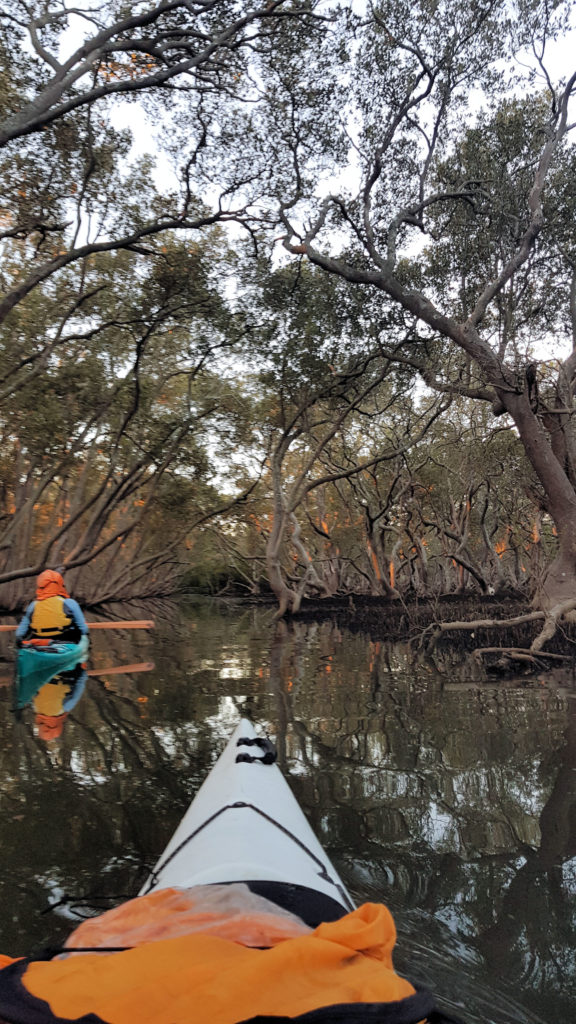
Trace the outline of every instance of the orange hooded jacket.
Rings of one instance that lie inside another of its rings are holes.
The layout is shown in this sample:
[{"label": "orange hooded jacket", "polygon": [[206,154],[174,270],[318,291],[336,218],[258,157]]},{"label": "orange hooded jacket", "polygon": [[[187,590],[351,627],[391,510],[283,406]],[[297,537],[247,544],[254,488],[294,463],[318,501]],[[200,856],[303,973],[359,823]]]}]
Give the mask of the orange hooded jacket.
[{"label": "orange hooded jacket", "polygon": [[63,578],[60,573],[54,570],[46,570],[39,574],[36,584],[36,600],[43,600],[53,596],[61,596],[67,599],[70,595],[67,592]]},{"label": "orange hooded jacket", "polygon": [[[419,1024],[434,1011],[431,998],[395,973],[391,962],[396,930],[390,912],[382,905],[366,904],[336,921],[323,924],[305,934],[279,940],[272,948],[252,948],[214,932],[194,931],[162,937],[161,921],[169,925],[175,915],[175,900],[186,901],[186,890],[163,890],[133,900],[109,914],[117,914],[108,934],[113,946],[119,937],[118,912],[128,935],[144,921],[157,920],[157,938],[120,952],[75,952],[63,959],[48,962],[8,961],[0,974],[0,1016],[14,1024],[165,1024],[239,1024],[289,1021],[358,1024],[382,1022],[389,1024]],[[192,928],[193,907],[181,906],[180,912],[192,914],[189,923]]]}]

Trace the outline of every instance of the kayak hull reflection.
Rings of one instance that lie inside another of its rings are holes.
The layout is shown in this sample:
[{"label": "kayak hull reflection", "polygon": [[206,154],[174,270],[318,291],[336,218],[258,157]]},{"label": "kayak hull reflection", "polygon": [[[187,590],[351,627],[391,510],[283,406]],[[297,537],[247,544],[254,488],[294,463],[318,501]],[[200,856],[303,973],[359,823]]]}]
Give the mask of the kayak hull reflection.
[{"label": "kayak hull reflection", "polygon": [[86,657],[89,647],[89,637],[83,636],[79,643],[56,641],[44,647],[25,646],[19,650],[17,660],[17,708],[23,708],[28,704],[39,690],[57,674],[73,669],[76,665]]}]

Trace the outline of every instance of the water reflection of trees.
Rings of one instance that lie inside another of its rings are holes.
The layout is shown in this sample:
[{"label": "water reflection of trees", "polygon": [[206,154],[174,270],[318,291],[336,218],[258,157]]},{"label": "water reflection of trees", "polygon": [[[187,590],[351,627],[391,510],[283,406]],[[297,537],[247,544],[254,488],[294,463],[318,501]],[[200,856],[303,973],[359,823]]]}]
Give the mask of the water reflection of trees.
[{"label": "water reflection of trees", "polygon": [[65,896],[80,897],[86,893],[119,894],[133,888],[145,844],[143,837],[157,822],[160,829],[163,815],[160,799],[154,822],[148,822],[141,812],[154,801],[154,794],[181,790],[169,760],[153,733],[144,727],[137,704],[107,691],[99,680],[91,678],[81,705],[71,717],[60,739],[53,745],[43,743],[34,735],[32,711],[24,711],[21,722],[2,726],[0,768],[4,782],[1,803],[3,825],[0,899],[3,907],[14,906],[16,893],[18,912],[12,927],[8,915],[3,915],[2,948],[23,953],[22,939],[47,943],[70,928],[68,923],[38,918],[38,907],[52,904]]},{"label": "water reflection of trees", "polygon": [[[349,881],[361,894],[384,899],[403,916],[412,914],[419,929],[423,917],[449,925],[450,933],[468,941],[495,973],[520,993],[530,992],[529,1003],[547,1017],[551,1006],[568,1021],[576,992],[576,865],[570,863],[576,855],[576,726],[573,701],[536,683],[513,688],[451,686],[437,671],[437,666],[418,660],[409,649],[386,649],[365,640],[363,647],[351,640],[321,686],[308,689],[293,714],[290,756],[308,765],[321,765],[321,773],[295,776],[294,785],[312,811],[316,828],[330,838],[349,869]],[[286,719],[290,717],[286,683],[292,668],[300,663],[301,640],[294,643],[296,654],[292,660],[289,630],[277,641],[277,689]],[[354,680],[355,708],[350,712],[350,682]]]},{"label": "water reflection of trees", "polygon": [[[3,915],[0,948],[23,953],[31,940],[55,942],[70,926],[64,918],[38,917],[38,909],[69,895],[118,895],[136,890],[145,867],[155,860],[208,767],[214,762],[240,710],[269,727],[298,798],[357,898],[385,899],[395,912],[400,932],[398,966],[431,983],[455,992],[472,963],[487,970],[547,1020],[553,1006],[556,1020],[568,1024],[575,993],[576,794],[576,724],[568,695],[533,681],[512,687],[454,682],[454,675],[418,657],[407,647],[379,644],[331,626],[273,625],[272,618],[252,611],[218,616],[209,609],[159,624],[151,654],[149,637],[136,636],[130,650],[117,635],[92,653],[99,664],[154,659],[157,669],[141,677],[92,678],[59,743],[49,750],[35,739],[30,720],[13,723],[5,691],[0,691],[0,811],[2,819],[0,906],[18,906],[18,921]],[[487,988],[477,992],[474,1005],[480,1008]],[[513,1019],[502,1010],[496,1021]]]},{"label": "water reflection of trees", "polygon": [[[0,692],[0,814],[3,822],[0,849],[0,908],[14,908],[14,913],[0,913],[0,949],[16,954],[28,952],[33,945],[57,942],[70,928],[68,904],[86,896],[98,905],[102,897],[120,898],[124,893],[134,893],[161,851],[205,773],[221,749],[221,736],[214,733],[224,690],[220,678],[227,659],[226,638],[232,651],[235,645],[225,626],[208,641],[206,629],[194,636],[195,623],[174,615],[158,618],[155,638],[139,633],[128,638],[117,633],[95,634],[90,654],[90,667],[101,666],[103,675],[89,679],[82,700],[71,713],[60,739],[47,745],[35,736],[32,709],[25,709],[19,722],[10,712],[13,694],[9,681],[12,654],[5,643],[6,683]],[[156,669],[145,676],[106,676],[105,666],[152,660],[152,643]],[[59,915],[42,916],[42,910],[61,901]],[[262,665],[262,649],[255,644],[250,660]],[[259,690],[258,676],[254,670],[254,689]]]}]

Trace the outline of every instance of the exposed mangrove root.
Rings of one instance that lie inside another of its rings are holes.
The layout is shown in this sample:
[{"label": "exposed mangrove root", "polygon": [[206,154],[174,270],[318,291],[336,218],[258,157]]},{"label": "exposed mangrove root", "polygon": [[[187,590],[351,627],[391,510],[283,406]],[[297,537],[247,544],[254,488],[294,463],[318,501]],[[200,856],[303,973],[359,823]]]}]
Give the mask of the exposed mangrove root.
[{"label": "exposed mangrove root", "polygon": [[544,625],[541,631],[532,643],[530,648],[531,652],[536,652],[541,651],[546,641],[550,639],[554,636],[559,622],[564,615],[576,608],[576,599],[572,599],[558,604],[546,611]]},{"label": "exposed mangrove root", "polygon": [[546,668],[548,661],[553,660],[566,662],[572,660],[569,655],[564,655],[548,652],[541,652],[537,655],[527,648],[505,647],[483,647],[474,649],[472,655],[476,661],[481,662],[486,655],[495,654],[500,655],[501,660],[498,664],[502,667],[508,667],[513,662],[526,662],[533,665],[537,668]]},{"label": "exposed mangrove root", "polygon": [[554,636],[559,622],[564,615],[576,608],[576,597],[558,604],[549,610],[538,610],[508,619],[482,619],[436,623],[423,632],[423,638],[429,633],[429,638],[426,644],[426,653],[431,653],[443,633],[454,631],[473,631],[477,629],[504,629],[534,621],[544,620],[544,624],[540,632],[535,638],[528,650],[532,655],[541,651],[545,643]]}]

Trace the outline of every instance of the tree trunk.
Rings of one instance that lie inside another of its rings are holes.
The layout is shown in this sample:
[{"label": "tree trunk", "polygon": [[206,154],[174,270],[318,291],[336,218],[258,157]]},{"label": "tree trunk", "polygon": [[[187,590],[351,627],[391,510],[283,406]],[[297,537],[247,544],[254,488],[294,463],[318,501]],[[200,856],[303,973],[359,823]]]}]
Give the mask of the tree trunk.
[{"label": "tree trunk", "polygon": [[[535,606],[546,611],[564,602],[576,597],[576,523],[568,524],[561,528],[557,520],[556,521],[560,542],[558,554],[546,571],[542,581],[533,597]],[[576,621],[576,611],[566,613],[565,618],[571,621]]]},{"label": "tree trunk", "polygon": [[[504,402],[517,427],[527,455],[545,491],[547,508],[556,526],[559,544],[558,553],[546,571],[534,597],[535,606],[545,611],[576,596],[576,492],[567,474],[555,456],[550,440],[530,407],[527,394],[506,394]],[[569,613],[569,618],[574,617],[574,613]]]},{"label": "tree trunk", "polygon": [[294,611],[297,600],[297,593],[286,584],[282,570],[281,557],[284,545],[285,532],[288,524],[288,517],[286,512],[279,501],[275,499],[272,528],[268,537],[266,545],[266,565],[268,581],[271,588],[278,601],[277,617],[282,618],[289,611]]}]

